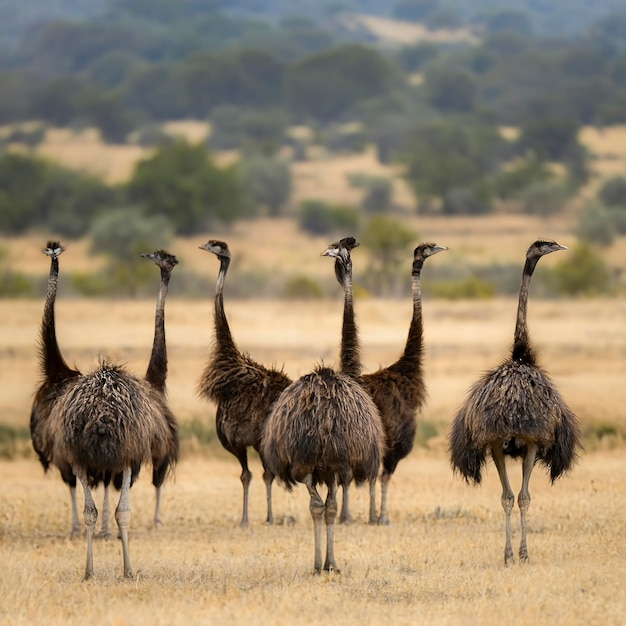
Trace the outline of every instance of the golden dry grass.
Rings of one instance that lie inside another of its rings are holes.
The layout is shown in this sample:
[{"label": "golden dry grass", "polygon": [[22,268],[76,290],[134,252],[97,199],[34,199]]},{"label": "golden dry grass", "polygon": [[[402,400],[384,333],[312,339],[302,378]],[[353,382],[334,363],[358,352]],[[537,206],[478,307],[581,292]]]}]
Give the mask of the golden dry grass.
[{"label": "golden dry grass", "polygon": [[[584,301],[537,301],[530,304],[530,329],[545,364],[574,410],[586,421],[618,423],[626,428],[626,418],[621,409],[626,403],[625,375],[626,333],[626,302],[620,299]],[[512,337],[516,303],[512,298],[483,302],[457,302],[433,301],[425,303],[427,381],[431,396],[423,418],[442,424],[447,423],[480,372],[496,364],[507,350]],[[307,372],[318,359],[330,363],[337,362],[341,301],[235,301],[226,303],[232,331],[242,349],[248,350],[258,360],[283,366],[293,378]],[[57,304],[57,335],[66,360],[85,372],[96,364],[98,354],[107,353],[127,363],[132,372],[144,373],[152,342],[154,303],[150,301],[59,300]],[[31,396],[38,376],[36,348],[42,305],[36,301],[0,301],[0,414],[4,423],[26,427]],[[168,384],[172,406],[181,420],[213,414],[207,405],[195,396],[195,387],[212,339],[212,304],[210,298],[203,302],[170,299],[167,306],[167,328],[170,369]],[[358,298],[357,309],[366,372],[395,360],[403,348],[410,315],[410,302]]]},{"label": "golden dry grass", "polygon": [[[69,497],[55,470],[45,477],[34,456],[0,464],[3,483],[0,499],[1,624],[20,626],[27,624],[211,624],[215,623],[312,624],[324,619],[341,624],[417,623],[464,624],[505,621],[516,624],[621,624],[626,610],[626,593],[621,577],[626,548],[623,524],[626,514],[624,448],[612,449],[609,440],[585,453],[571,475],[552,486],[539,468],[532,478],[529,541],[531,564],[503,567],[503,519],[497,475],[490,465],[482,488],[467,487],[447,466],[445,434],[452,415],[481,371],[499,362],[511,341],[516,302],[512,298],[484,302],[424,302],[428,403],[420,419],[439,427],[439,435],[400,464],[390,491],[391,528],[366,525],[367,489],[354,491],[355,526],[337,529],[336,548],[341,575],[312,577],[313,540],[306,491],[299,487],[292,495],[275,488],[275,513],[279,522],[295,516],[296,525],[264,526],[264,491],[258,459],[252,459],[251,528],[238,529],[241,503],[240,469],[235,459],[217,450],[204,458],[187,451],[165,493],[163,529],[150,530],[154,494],[147,469],[132,492],[131,551],[137,580],[123,581],[119,541],[95,543],[95,580],[83,583],[85,540],[69,541]],[[530,302],[530,329],[544,364],[585,426],[601,421],[624,426],[626,352],[625,301],[617,300]],[[240,346],[265,363],[283,364],[292,377],[308,371],[316,360],[336,363],[342,301],[323,302],[229,301],[226,305],[232,331]],[[98,352],[111,353],[140,375],[145,371],[152,339],[154,301],[68,301],[60,297],[57,306],[58,338],[65,357],[84,371],[93,366]],[[196,417],[210,424],[214,409],[195,396],[195,386],[204,363],[211,336],[212,299],[195,303],[170,297],[167,307],[167,333],[170,362],[168,385],[171,403],[181,422]],[[0,414],[3,422],[26,427],[31,396],[38,376],[35,350],[42,301],[0,301]],[[403,348],[410,312],[410,301],[356,300],[366,371],[393,360]],[[514,488],[520,488],[519,464],[511,473]],[[514,542],[519,540],[518,518],[514,518]]]},{"label": "golden dry grass", "polygon": [[[275,487],[275,513],[279,522],[290,515],[297,523],[264,526],[264,492],[258,460],[252,462],[251,526],[239,529],[241,490],[235,459],[185,458],[165,490],[163,527],[157,531],[150,529],[154,495],[146,471],[132,491],[131,554],[137,575],[134,581],[123,580],[119,541],[95,541],[95,579],[83,583],[85,541],[68,539],[69,507],[67,490],[55,473],[45,477],[34,460],[0,462],[2,474],[0,545],[2,602],[0,606],[0,622],[9,626],[42,623],[53,625],[93,624],[319,624],[320,620],[342,624],[472,624],[495,623],[546,625],[559,624],[623,624],[626,596],[621,574],[626,550],[623,522],[625,516],[624,475],[626,464],[622,451],[585,456],[570,476],[551,487],[544,473],[536,470],[531,486],[533,500],[529,515],[530,564],[503,566],[503,515],[499,500],[500,487],[492,466],[480,488],[469,487],[453,476],[443,455],[417,450],[398,467],[390,492],[391,527],[373,527],[366,524],[366,489],[352,490],[356,524],[336,529],[336,548],[341,574],[312,576],[313,539],[306,492],[300,485],[291,495]],[[519,541],[519,520],[514,516],[514,542]],[[513,486],[519,485],[519,466],[512,475]]]}]

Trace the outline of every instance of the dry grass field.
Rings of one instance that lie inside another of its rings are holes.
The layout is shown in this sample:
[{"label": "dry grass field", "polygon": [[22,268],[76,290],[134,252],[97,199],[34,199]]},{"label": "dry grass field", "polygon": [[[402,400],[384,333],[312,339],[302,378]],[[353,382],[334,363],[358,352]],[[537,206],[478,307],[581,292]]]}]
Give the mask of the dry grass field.
[{"label": "dry grass field", "polygon": [[[510,298],[484,302],[424,302],[429,402],[420,419],[439,432],[400,465],[390,488],[391,527],[371,527],[366,523],[367,489],[355,491],[353,507],[358,523],[336,531],[336,552],[341,574],[312,576],[313,540],[306,490],[298,488],[291,494],[275,487],[275,513],[280,523],[266,528],[260,463],[254,457],[250,529],[239,529],[241,488],[237,461],[219,449],[202,450],[188,439],[175,477],[165,489],[164,528],[151,530],[154,494],[147,469],[132,491],[131,550],[137,580],[124,581],[119,541],[96,542],[94,581],[83,582],[85,541],[69,539],[69,497],[55,469],[45,476],[33,455],[0,463],[3,486],[0,497],[1,624],[244,624],[312,624],[324,620],[340,624],[468,624],[505,622],[517,624],[624,624],[626,597],[622,576],[626,547],[626,457],[620,435],[592,441],[573,472],[553,486],[539,467],[532,478],[529,529],[530,564],[503,567],[504,526],[497,475],[491,465],[481,488],[468,487],[450,471],[445,451],[447,426],[466,390],[480,372],[498,362],[511,341],[516,302]],[[587,430],[605,423],[625,431],[626,301],[617,300],[530,302],[530,329],[544,364]],[[318,360],[336,363],[342,299],[315,302],[227,301],[227,310],[235,339],[257,359],[282,364],[293,377],[305,372]],[[140,374],[145,371],[152,338],[154,301],[69,301],[58,298],[58,339],[68,361],[89,370],[99,352],[109,352]],[[170,358],[169,395],[180,421],[197,418],[209,426],[214,410],[196,397],[195,387],[211,338],[211,302],[170,300],[167,306],[167,332]],[[37,376],[35,347],[42,302],[0,300],[0,412],[3,422],[26,427],[31,396]],[[410,301],[356,300],[366,370],[390,362],[402,349],[410,313]],[[520,466],[512,472],[513,487],[519,490]],[[519,541],[519,520],[514,518],[514,542]]]},{"label": "dry grass field", "polygon": [[[261,464],[254,457],[250,529],[240,530],[241,492],[238,461],[217,447],[207,450],[191,438],[184,439],[182,462],[165,492],[163,529],[151,530],[154,495],[147,468],[132,492],[131,549],[137,580],[123,581],[120,544],[114,540],[95,544],[95,580],[83,583],[85,540],[69,540],[69,495],[55,470],[45,475],[28,446],[15,460],[0,460],[0,563],[0,624],[225,624],[313,624],[323,620],[341,624],[469,624],[505,622],[516,624],[626,624],[626,591],[623,583],[626,506],[626,300],[537,301],[531,297],[528,325],[542,362],[583,424],[588,446],[572,473],[553,486],[539,467],[532,478],[529,520],[530,564],[503,567],[504,525],[497,474],[491,464],[481,488],[468,487],[448,469],[445,437],[451,419],[473,380],[503,357],[512,339],[516,302],[508,297],[487,301],[424,301],[428,402],[419,420],[428,436],[399,467],[390,490],[391,527],[379,528],[366,525],[367,489],[355,491],[353,509],[358,523],[337,530],[336,548],[341,574],[312,576],[313,536],[305,488],[289,493],[275,487],[275,514],[281,523],[266,528]],[[227,313],[236,342],[260,361],[282,365],[293,378],[309,370],[315,362],[337,363],[342,301],[338,286],[336,299],[323,301],[229,301],[226,287]],[[57,305],[57,334],[65,358],[84,372],[94,366],[100,353],[109,353],[140,375],[146,370],[152,338],[155,300],[70,300],[61,291]],[[421,237],[451,247],[431,263],[520,263],[527,244],[540,235],[574,245],[572,213],[545,219],[506,215],[451,220],[407,215],[406,221]],[[212,338],[212,297],[203,300],[191,301],[170,297],[167,306],[170,402],[180,421],[211,427],[215,410],[196,396],[196,386]],[[42,300],[0,301],[0,425],[27,428],[31,398],[38,376],[36,350]],[[281,266],[315,276],[333,276],[329,262],[318,257],[327,239],[306,237],[287,219],[239,223],[228,233],[210,233],[227,240],[235,256],[228,282],[236,281],[240,271]],[[356,307],[366,372],[395,360],[403,347],[409,322],[411,300],[388,301],[357,296]],[[328,201],[350,198],[345,173],[367,169],[372,155],[357,155],[354,161],[303,162],[295,172],[297,196],[324,188]],[[40,251],[47,234],[1,241],[13,269],[46,277],[49,263]],[[172,248],[184,266],[211,277],[217,276],[216,259],[196,249],[209,234],[174,241]],[[585,140],[594,145],[595,166],[625,167],[623,148],[605,133],[589,133]],[[61,260],[62,273],[94,270],[104,260],[87,256],[87,242],[72,243]],[[621,238],[603,254],[615,269],[626,267],[626,238]],[[362,247],[354,255],[356,282],[368,256]],[[520,489],[520,466],[511,473],[514,490]],[[105,169],[112,180],[125,177],[121,169]],[[555,254],[541,262],[537,271],[560,260]],[[514,542],[519,541],[519,519],[514,517]],[[106,157],[94,147],[93,159]]]}]

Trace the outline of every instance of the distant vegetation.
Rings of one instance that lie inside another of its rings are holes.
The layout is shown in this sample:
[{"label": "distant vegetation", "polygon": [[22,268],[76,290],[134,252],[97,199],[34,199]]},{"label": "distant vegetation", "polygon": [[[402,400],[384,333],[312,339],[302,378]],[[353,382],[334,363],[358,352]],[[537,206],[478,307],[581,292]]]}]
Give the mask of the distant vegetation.
[{"label": "distant vegetation", "polygon": [[[331,153],[354,153],[374,144],[379,161],[404,172],[420,212],[452,217],[505,211],[544,216],[562,213],[589,178],[590,159],[578,140],[581,126],[626,123],[626,12],[612,12],[614,3],[555,0],[536,10],[536,2],[435,0],[347,0],[298,3],[299,16],[293,16],[294,4],[285,0],[252,1],[192,0],[115,0],[95,2],[57,0],[17,7],[0,29],[0,122],[7,130],[0,138],[0,233],[21,234],[36,226],[69,238],[91,236],[94,244],[113,229],[139,240],[151,232],[186,235],[256,216],[292,215],[307,232],[324,235],[346,228],[367,234],[383,213],[393,224],[395,210],[392,179],[354,174],[349,183],[363,192],[360,207],[328,204],[313,197],[293,206],[291,163],[308,159],[317,147]],[[124,184],[113,185],[33,156],[48,127],[98,128],[103,139],[111,143],[135,143],[153,148]],[[418,22],[429,28],[466,29],[478,44],[424,42],[384,49],[365,28],[348,29],[342,15],[360,12]],[[583,242],[609,245],[616,235],[626,233],[626,183],[619,176],[607,183],[581,212],[576,232]],[[207,120],[212,130],[207,142],[192,144],[170,137],[161,129],[164,122],[186,119]],[[455,276],[450,291],[482,297],[499,286],[484,277]],[[370,290],[381,294],[393,281],[390,260],[370,269]],[[562,277],[563,293],[587,293],[587,288]],[[214,155],[221,150],[237,150],[237,158],[222,166]],[[314,294],[317,288],[293,281],[289,292]],[[15,275],[3,288],[17,294],[26,287]],[[108,273],[118,287],[141,276],[122,277],[117,271]],[[102,276],[95,292],[116,289]],[[306,135],[292,133],[294,125],[311,131]],[[380,236],[390,222],[379,222]]]}]

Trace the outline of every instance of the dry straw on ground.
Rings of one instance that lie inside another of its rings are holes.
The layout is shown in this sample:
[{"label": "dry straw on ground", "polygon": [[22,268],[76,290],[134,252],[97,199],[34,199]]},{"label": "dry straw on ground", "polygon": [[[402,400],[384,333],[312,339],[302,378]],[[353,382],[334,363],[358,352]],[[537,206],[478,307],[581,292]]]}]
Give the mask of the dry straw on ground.
[{"label": "dry straw on ground", "polygon": [[[44,624],[317,624],[321,621],[339,624],[556,624],[624,624],[626,595],[621,574],[626,550],[623,525],[626,509],[623,478],[626,468],[623,451],[586,455],[573,473],[553,487],[539,471],[533,483],[529,539],[531,563],[503,566],[503,516],[499,501],[499,484],[492,466],[481,489],[468,487],[452,475],[443,455],[419,450],[401,464],[393,480],[390,511],[394,521],[388,528],[367,525],[367,489],[354,492],[355,525],[337,528],[336,539],[340,574],[311,575],[312,542],[307,495],[302,487],[290,495],[277,488],[274,508],[278,520],[295,518],[295,524],[264,526],[264,494],[258,461],[251,466],[257,478],[251,488],[251,527],[239,529],[240,487],[234,459],[185,459],[165,492],[165,526],[158,531],[150,530],[153,492],[146,472],[132,492],[131,539],[137,580],[123,580],[119,541],[95,543],[95,579],[83,583],[84,540],[68,540],[69,517],[68,494],[56,474],[45,478],[33,460],[0,463],[4,486],[0,499],[0,544],[2,600],[0,622],[7,625]],[[517,517],[514,524],[514,542],[520,538]]]},{"label": "dry straw on ground", "polygon": [[[95,549],[95,580],[83,583],[85,541],[69,541],[69,496],[55,470],[46,477],[33,457],[0,463],[3,487],[0,497],[0,623],[5,624],[240,624],[314,624],[321,620],[344,624],[464,624],[505,622],[519,624],[624,624],[626,593],[621,576],[626,550],[626,459],[623,448],[611,449],[606,440],[588,449],[573,472],[553,486],[538,467],[532,481],[529,532],[530,565],[503,566],[504,525],[497,476],[491,465],[482,488],[468,487],[450,471],[445,452],[445,430],[467,388],[482,370],[495,364],[510,344],[516,301],[505,299],[486,302],[428,302],[424,303],[428,403],[421,420],[439,428],[439,434],[401,463],[390,488],[390,528],[366,525],[367,489],[355,491],[353,510],[358,523],[337,530],[336,549],[341,575],[311,576],[312,538],[307,492],[300,487],[291,495],[276,487],[275,513],[279,521],[295,518],[297,523],[266,527],[260,463],[254,459],[250,529],[238,528],[241,490],[237,460],[219,452],[203,457],[186,454],[165,492],[163,529],[150,530],[154,492],[146,469],[132,492],[131,542],[137,577],[134,582],[123,581],[119,542],[98,542]],[[622,300],[530,302],[529,325],[543,362],[586,427],[602,420],[624,426],[626,331],[623,322],[626,306]],[[336,363],[342,302],[251,302],[226,303],[234,337],[259,360],[283,364],[293,377],[308,370],[317,359]],[[58,337],[67,360],[86,371],[100,351],[111,352],[140,374],[145,370],[152,338],[154,302],[67,301],[58,300]],[[182,421],[196,416],[209,425],[213,409],[195,397],[195,387],[211,338],[211,302],[188,302],[171,298],[167,313],[171,403]],[[24,427],[37,374],[35,347],[42,303],[1,301],[0,308],[0,409],[4,422]],[[410,314],[409,301],[357,300],[365,366],[368,371],[393,359],[402,349]],[[515,490],[520,484],[519,468],[511,473]],[[519,541],[519,518],[514,518],[514,541]]]}]

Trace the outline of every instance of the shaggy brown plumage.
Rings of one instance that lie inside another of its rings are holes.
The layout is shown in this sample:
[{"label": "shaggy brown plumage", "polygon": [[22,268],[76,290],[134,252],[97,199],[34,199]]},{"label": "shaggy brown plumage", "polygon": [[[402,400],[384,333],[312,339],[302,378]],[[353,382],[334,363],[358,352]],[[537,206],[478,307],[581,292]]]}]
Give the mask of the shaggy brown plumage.
[{"label": "shaggy brown plumage", "polygon": [[[270,414],[264,434],[262,449],[268,468],[290,488],[297,482],[305,483],[310,497],[310,509],[314,525],[315,550],[314,571],[319,574],[322,569],[321,539],[323,517],[326,524],[327,537],[326,554],[323,570],[338,571],[334,554],[334,526],[337,510],[336,494],[339,480],[346,476],[353,476],[357,482],[376,479],[384,447],[383,429],[377,408],[360,383],[360,364],[358,358],[358,344],[354,333],[355,343],[342,352],[342,367],[348,374],[321,366],[292,383],[279,397]],[[349,247],[332,244],[324,254],[340,259],[338,272],[346,293],[345,305],[352,306],[352,273]],[[328,490],[326,502],[322,500],[317,490],[317,484],[326,483]]]},{"label": "shaggy brown plumage", "polygon": [[30,432],[33,447],[45,471],[53,464],[59,468],[63,480],[70,488],[72,519],[71,536],[79,535],[80,529],[76,497],[76,478],[69,464],[63,458],[53,458],[51,443],[44,438],[44,425],[50,413],[51,407],[69,381],[81,375],[79,371],[68,366],[60,351],[56,337],[55,316],[55,302],[57,293],[59,270],[59,257],[65,249],[58,241],[49,241],[43,251],[51,260],[46,297],[39,338],[39,362],[42,378],[33,398],[30,417]]},{"label": "shaggy brown plumage", "polygon": [[363,374],[363,383],[380,411],[385,433],[386,451],[383,460],[383,469],[381,477],[381,498],[380,515],[376,515],[375,491],[370,489],[370,523],[389,524],[387,505],[387,497],[389,482],[400,460],[406,457],[413,448],[417,424],[417,413],[422,407],[426,398],[426,389],[423,377],[423,330],[421,284],[421,273],[425,259],[448,248],[432,243],[422,243],[414,249],[412,269],[412,291],[413,313],[403,354],[396,362],[373,373]]},{"label": "shaggy brown plumage", "polygon": [[[142,463],[150,461],[156,466],[167,460],[167,468],[178,458],[178,441],[174,418],[167,406],[164,390],[164,377],[160,378],[159,369],[166,361],[160,356],[153,360],[161,362],[152,378],[163,381],[163,386],[150,380],[136,378],[119,365],[114,364],[104,357],[97,368],[88,374],[73,377],[64,384],[62,391],[51,405],[48,417],[43,423],[42,438],[54,459],[59,459],[68,464],[83,487],[85,495],[84,519],[87,532],[87,558],[85,578],[93,577],[93,535],[98,513],[91,494],[92,476],[120,474],[120,499],[115,513],[123,548],[125,577],[133,577],[128,541],[128,526],[130,519],[130,507],[129,492],[133,477],[137,474]],[[176,257],[171,257],[162,264],[162,282],[157,303],[157,321],[162,313],[169,275]],[[162,333],[157,322],[152,352],[164,349],[158,336]],[[159,259],[163,260],[166,253],[159,252]]]},{"label": "shaggy brown plumage", "polygon": [[569,470],[576,460],[581,438],[580,428],[577,418],[563,400],[549,376],[538,364],[535,351],[530,344],[527,325],[527,305],[530,280],[538,261],[543,255],[566,248],[553,241],[537,240],[527,251],[519,297],[517,320],[511,357],[485,375],[473,385],[465,402],[454,418],[449,436],[449,449],[452,467],[469,482],[480,483],[487,455],[491,453],[502,484],[502,502],[506,518],[505,564],[513,561],[510,531],[510,517],[514,502],[514,495],[508,480],[505,461],[506,456],[523,459],[523,485],[518,497],[522,534],[519,554],[521,561],[527,561],[526,515],[530,504],[529,482],[532,469],[537,461],[548,468],[552,482]]},{"label": "shaggy brown plumage", "polygon": [[261,448],[262,433],[271,408],[282,391],[291,383],[291,379],[282,371],[266,367],[256,362],[247,354],[239,351],[232,337],[223,306],[223,288],[231,257],[227,243],[215,240],[210,240],[200,248],[212,252],[220,259],[220,267],[216,285],[214,314],[215,336],[210,358],[199,382],[198,390],[201,396],[216,403],[216,430],[222,446],[239,460],[242,470],[240,478],[243,486],[243,510],[240,524],[243,528],[249,524],[248,506],[249,488],[252,476],[248,466],[247,447],[253,447],[259,454],[264,470],[263,479],[266,486],[267,510],[266,523],[273,524],[273,516],[271,492],[274,475],[267,467]]},{"label": "shaggy brown plumage", "polygon": [[[165,333],[165,302],[172,271],[178,263],[177,258],[163,250],[158,250],[152,253],[142,255],[142,257],[152,260],[160,268],[161,280],[157,300],[155,315],[155,328],[152,351],[145,378],[152,388],[161,394],[166,398],[166,382],[168,370],[168,362]],[[153,471],[152,482],[156,490],[156,498],[154,520],[155,527],[162,525],[161,512],[162,486],[171,469],[176,465],[179,459],[179,444],[178,423],[176,418],[165,401],[163,414],[170,432],[168,447],[163,456],[152,456]],[[120,484],[116,480],[116,487],[120,489]]]}]

